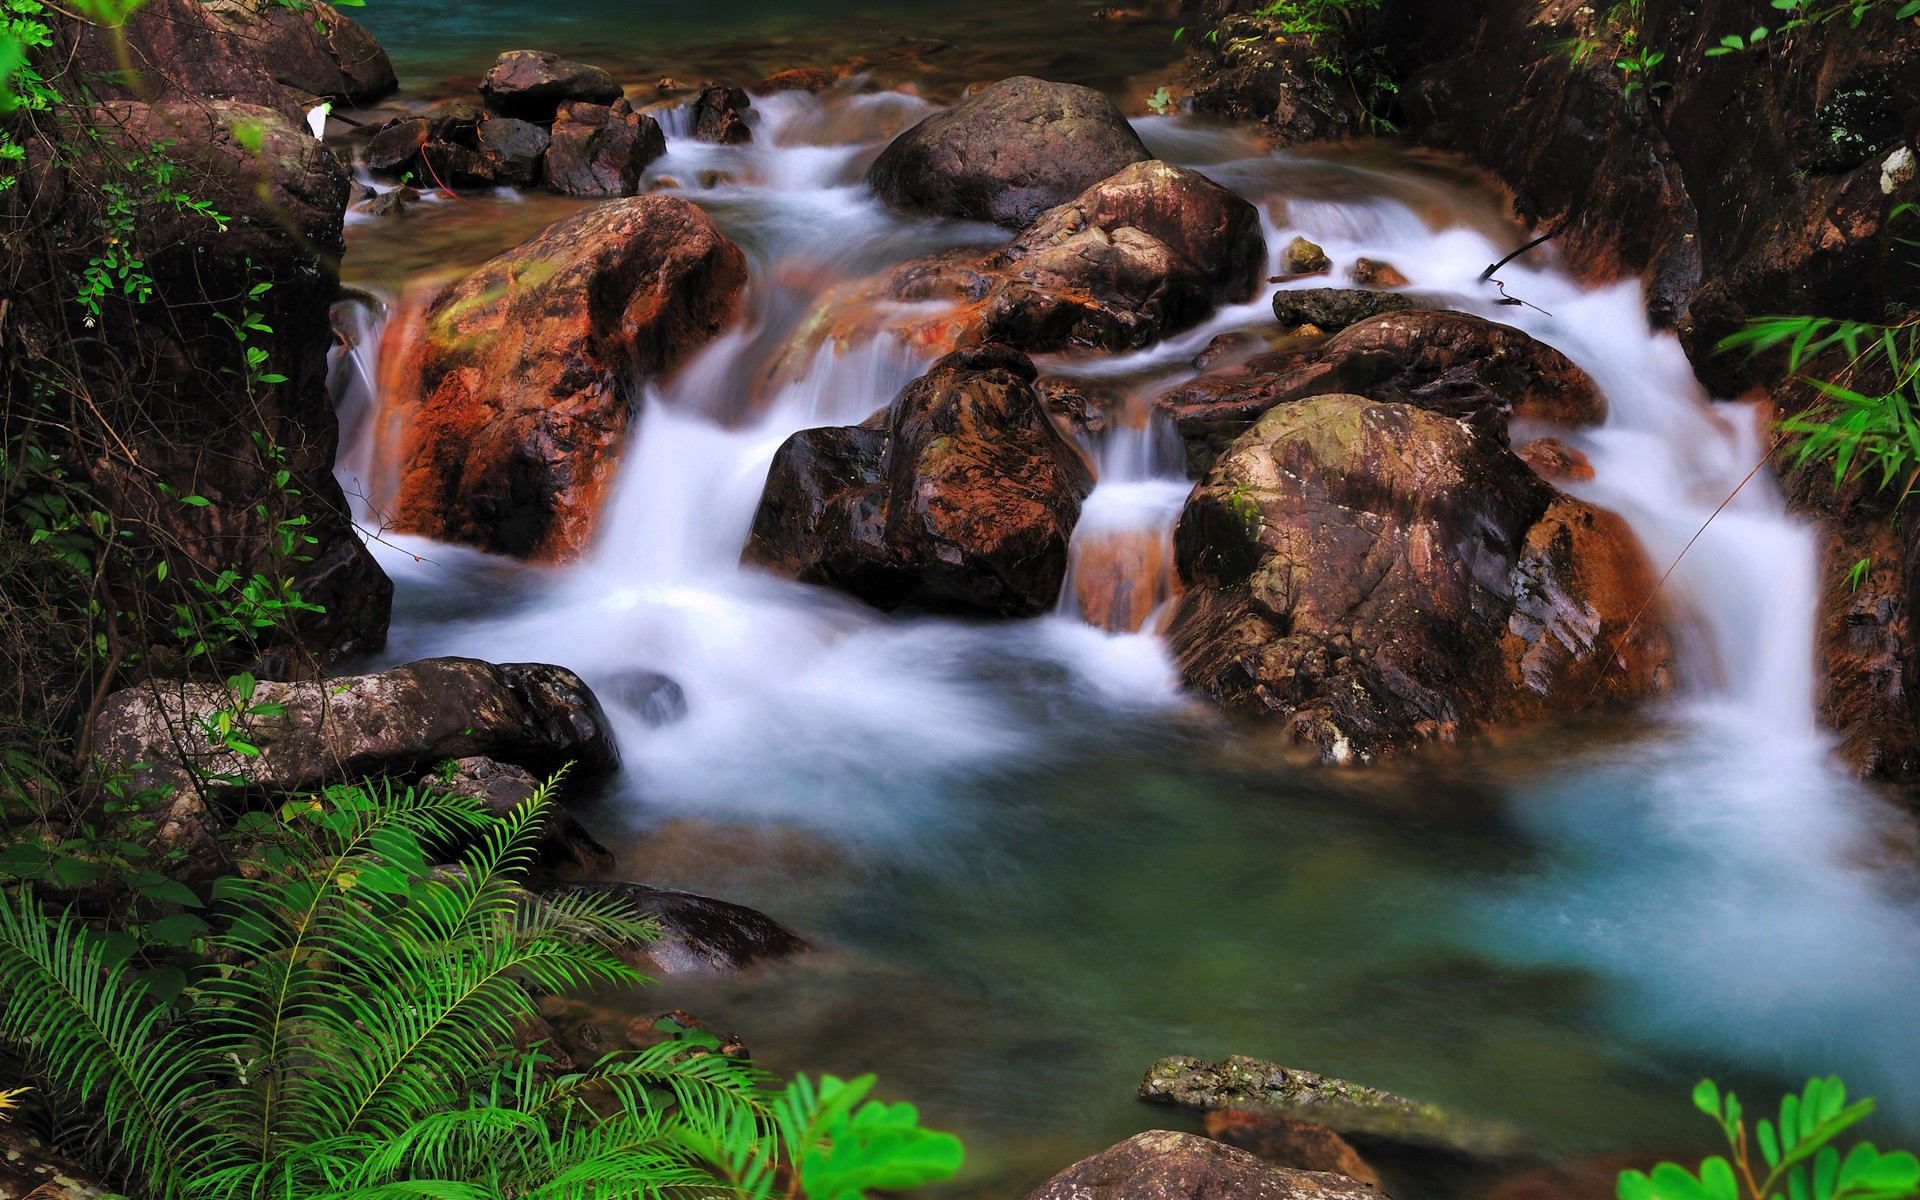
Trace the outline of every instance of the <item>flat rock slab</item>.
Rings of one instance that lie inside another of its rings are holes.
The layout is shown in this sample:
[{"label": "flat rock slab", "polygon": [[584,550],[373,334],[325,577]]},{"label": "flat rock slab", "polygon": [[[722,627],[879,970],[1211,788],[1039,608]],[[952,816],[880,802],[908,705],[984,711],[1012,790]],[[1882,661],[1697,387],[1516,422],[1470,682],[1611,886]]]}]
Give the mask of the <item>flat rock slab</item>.
[{"label": "flat rock slab", "polygon": [[1306,1119],[1339,1131],[1450,1151],[1474,1158],[1501,1159],[1513,1158],[1526,1148],[1525,1134],[1503,1123],[1458,1115],[1438,1106],[1355,1083],[1244,1056],[1213,1063],[1186,1056],[1168,1056],[1151,1066],[1138,1091],[1143,1100],[1204,1111],[1232,1109]]}]

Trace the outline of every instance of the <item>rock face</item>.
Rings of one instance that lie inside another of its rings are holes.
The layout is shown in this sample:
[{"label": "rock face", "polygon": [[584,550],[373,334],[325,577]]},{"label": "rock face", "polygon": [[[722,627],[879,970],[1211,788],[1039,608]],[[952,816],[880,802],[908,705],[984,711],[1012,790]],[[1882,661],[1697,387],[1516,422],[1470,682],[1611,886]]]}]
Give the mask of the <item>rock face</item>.
[{"label": "rock face", "polygon": [[563,102],[578,102],[606,107],[622,97],[622,89],[610,74],[599,68],[575,62],[544,51],[514,50],[499,55],[483,77],[479,89],[489,109],[502,115],[537,122],[551,122]]},{"label": "rock face", "polygon": [[1020,227],[1122,168],[1151,157],[1126,120],[1102,94],[1086,87],[1052,83],[1025,76],[1002,80],[950,109],[928,117],[895,139],[874,162],[867,179],[885,201],[899,207]]},{"label": "rock face", "polygon": [[[1604,397],[1589,377],[1563,355],[1521,331],[1461,312],[1410,309],[1367,318],[1321,344],[1293,355],[1199,377],[1156,399],[1156,406],[1169,414],[1188,445],[1190,464],[1203,473],[1229,441],[1274,406],[1316,395],[1345,392],[1417,407],[1471,421],[1503,438],[1511,417],[1573,429],[1601,422],[1606,412]],[[1371,294],[1332,292],[1336,296],[1366,296]]]},{"label": "rock face", "polygon": [[654,195],[599,205],[564,219],[440,293],[426,312],[422,333],[402,362],[400,404],[409,406],[396,518],[400,528],[520,557],[562,559],[583,546],[631,420],[638,383],[670,369],[730,321],[747,274],[744,256],[696,206],[678,198]]},{"label": "rock face", "polygon": [[[1258,123],[1265,135],[1280,146],[1357,137],[1366,131],[1365,118],[1353,87],[1329,86],[1326,74],[1312,64],[1320,56],[1339,62],[1348,54],[1345,46],[1319,44],[1283,28],[1283,16],[1241,13],[1228,16],[1208,34],[1190,37],[1189,48],[1198,65],[1190,102],[1195,113]],[[1206,3],[1189,6],[1212,16],[1233,5]]]},{"label": "rock face", "polygon": [[1149,1130],[1071,1166],[1028,1194],[1026,1200],[1380,1200],[1378,1190],[1341,1175],[1280,1169],[1269,1165],[1243,1150],[1192,1134]]},{"label": "rock face", "polygon": [[1143,346],[1202,321],[1218,304],[1246,301],[1255,293],[1265,264],[1265,245],[1256,209],[1246,201],[1197,172],[1153,160],[1130,165],[1041,215],[1007,247],[983,256],[962,251],[911,261],[889,273],[878,287],[879,298],[890,301],[947,301],[956,307],[933,321],[940,337],[959,344],[996,342],[1035,353],[1085,347],[1115,351]]},{"label": "rock face", "polygon": [[901,392],[889,408],[862,426],[804,431],[787,440],[775,457],[742,559],[791,577],[835,586],[882,608],[911,607],[1009,617],[1037,615],[1054,605],[1065,577],[1071,533],[1093,479],[1082,458],[1055,430],[1033,386],[1034,368],[1025,357],[999,346],[949,354]]},{"label": "rock face", "polygon": [[1176,531],[1176,560],[1186,590],[1168,632],[1186,682],[1232,710],[1280,719],[1288,736],[1315,749],[1329,763],[1364,762],[1433,741],[1449,741],[1487,728],[1512,728],[1651,696],[1666,687],[1670,651],[1654,598],[1653,575],[1623,522],[1543,484],[1494,434],[1407,404],[1385,404],[1350,395],[1324,395],[1275,408],[1230,447],[1191,498]]},{"label": "rock face", "polygon": [[633,111],[624,99],[609,107],[574,101],[562,105],[553,126],[544,165],[549,189],[562,194],[581,196],[631,196],[638,191],[640,178],[646,166],[666,152],[664,134],[654,118]]},{"label": "rock face", "polygon": [[[540,664],[495,665],[471,659],[445,658],[420,661],[380,673],[305,683],[260,683],[250,697],[240,697],[218,684],[176,681],[123,690],[107,698],[97,723],[95,749],[107,765],[129,770],[131,787],[172,787],[172,806],[156,831],[162,842],[196,844],[213,830],[207,804],[251,792],[303,791],[367,776],[410,776],[444,760],[483,756],[546,772],[570,760],[585,772],[608,772],[619,761],[608,722],[592,692],[571,670]],[[207,732],[222,712],[229,714],[234,733],[259,751],[242,754]]]},{"label": "rock face", "polygon": [[1344,1133],[1365,1134],[1381,1140],[1443,1150],[1486,1159],[1506,1159],[1526,1149],[1525,1136],[1511,1126],[1456,1115],[1437,1106],[1343,1080],[1242,1056],[1211,1064],[1186,1056],[1169,1056],[1152,1065],[1138,1090],[1142,1100],[1208,1112],[1229,1110],[1303,1118]]},{"label": "rock face", "polygon": [[[357,104],[380,98],[399,86],[388,56],[368,31],[320,0],[312,0],[296,9],[274,4],[240,29],[246,34],[265,33],[259,53],[275,81],[300,96]],[[218,10],[231,21],[236,11],[253,15],[243,4]]]},{"label": "rock face", "polygon": [[618,897],[659,924],[662,936],[656,941],[624,948],[621,955],[640,970],[659,975],[715,973],[731,974],[759,963],[777,961],[802,953],[811,948],[797,934],[752,908],[679,890],[637,883],[611,882],[573,885],[557,889],[562,893],[582,891]]}]

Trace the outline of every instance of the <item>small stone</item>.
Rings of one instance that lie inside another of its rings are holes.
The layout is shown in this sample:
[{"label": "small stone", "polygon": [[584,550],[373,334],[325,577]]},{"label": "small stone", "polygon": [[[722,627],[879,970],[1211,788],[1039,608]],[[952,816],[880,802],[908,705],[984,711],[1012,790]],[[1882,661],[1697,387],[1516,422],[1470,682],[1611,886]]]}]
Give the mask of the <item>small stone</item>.
[{"label": "small stone", "polygon": [[374,216],[402,216],[410,205],[420,199],[420,194],[415,188],[402,186],[383,193],[376,193],[356,207],[355,211]]},{"label": "small stone", "polygon": [[1364,287],[1379,288],[1397,288],[1409,286],[1411,281],[1390,264],[1366,258],[1358,258],[1350,273],[1351,280]]},{"label": "small stone", "polygon": [[1282,251],[1281,261],[1283,272],[1288,275],[1319,274],[1331,271],[1331,261],[1320,246],[1300,236],[1296,236]]},{"label": "small stone", "polygon": [[1528,443],[1518,451],[1519,456],[1543,479],[1552,482],[1587,482],[1595,478],[1595,472],[1588,459],[1581,451],[1554,437],[1543,437]]},{"label": "small stone", "polygon": [[1898,186],[1911,182],[1916,175],[1916,161],[1914,151],[1909,147],[1903,145],[1894,150],[1881,165],[1880,188],[1883,194],[1891,195]]}]

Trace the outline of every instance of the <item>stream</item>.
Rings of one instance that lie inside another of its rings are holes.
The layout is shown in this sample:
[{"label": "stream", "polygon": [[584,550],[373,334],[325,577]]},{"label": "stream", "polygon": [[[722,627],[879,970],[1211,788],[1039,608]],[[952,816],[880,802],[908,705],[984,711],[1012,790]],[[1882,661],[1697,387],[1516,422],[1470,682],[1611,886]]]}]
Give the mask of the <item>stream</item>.
[{"label": "stream", "polygon": [[[1596,479],[1566,489],[1626,517],[1659,570],[1679,559],[1662,592],[1682,665],[1678,697],[1638,715],[1471,746],[1383,769],[1328,771],[1183,695],[1151,614],[1165,598],[1171,528],[1189,489],[1176,438],[1146,401],[1197,372],[1192,359],[1222,334],[1273,338],[1272,291],[1146,351],[1038,362],[1114,399],[1105,427],[1084,445],[1099,480],[1075,536],[1073,572],[1054,615],[1011,624],[884,615],[836,594],[737,565],[772,454],[794,430],[861,421],[931,361],[888,337],[814,349],[795,335],[827,289],[943,246],[997,243],[1002,230],[890,213],[860,181],[878,146],[931,109],[909,94],[840,90],[758,97],[752,145],[705,146],[668,116],[669,151],[647,178],[673,177],[749,255],[752,276],[740,319],[676,374],[649,390],[591,553],[567,567],[535,567],[389,533],[372,543],[398,590],[386,664],[443,654],[566,664],[596,688],[616,725],[626,765],[580,813],[632,878],[742,901],[798,929],[819,952],[733,980],[675,979],[636,996],[600,998],[610,1020],[682,1007],[742,1036],[769,1069],[880,1073],[883,1089],[969,1141],[965,1191],[1015,1197],[1068,1163],[1134,1131],[1189,1122],[1131,1099],[1142,1071],[1161,1054],[1247,1054],[1365,1082],[1522,1126],[1556,1155],[1690,1146],[1708,1131],[1686,1099],[1705,1073],[1762,1100],[1813,1073],[1835,1072],[1882,1101],[1881,1138],[1920,1137],[1920,902],[1909,821],[1837,767],[1812,711],[1817,547],[1755,466],[1767,449],[1759,414],[1703,395],[1676,340],[1649,330],[1636,284],[1583,288],[1540,251],[1501,270],[1510,305],[1479,274],[1527,236],[1474,179],[1447,164],[1385,148],[1294,154],[1185,117],[1136,119],[1149,149],[1243,194],[1263,210],[1271,269],[1296,233],[1323,245],[1340,275],[1360,255],[1386,261],[1451,306],[1521,327],[1588,370],[1611,404],[1604,426],[1558,435],[1591,458]],[[403,221],[351,225],[348,277],[383,299],[511,245],[578,202],[497,194],[428,205]],[[391,478],[377,388],[378,314],[361,309],[357,355],[341,364],[342,480],[371,529]],[[686,718],[655,729],[634,679],[666,673],[687,693]],[[1088,606],[1131,614],[1141,633],[1090,625]]]}]

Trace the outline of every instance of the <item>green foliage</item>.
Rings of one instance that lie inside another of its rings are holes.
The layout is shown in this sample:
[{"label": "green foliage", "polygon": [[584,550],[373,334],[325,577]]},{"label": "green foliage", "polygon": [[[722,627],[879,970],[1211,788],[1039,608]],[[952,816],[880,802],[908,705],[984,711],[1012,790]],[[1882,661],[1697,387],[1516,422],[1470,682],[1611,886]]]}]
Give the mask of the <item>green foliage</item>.
[{"label": "green foliage", "polygon": [[[1732,1152],[1732,1159],[1716,1155],[1703,1160],[1695,1173],[1672,1161],[1658,1164],[1650,1174],[1629,1170],[1618,1176],[1617,1200],[1744,1200],[1761,1200],[1905,1200],[1920,1193],[1920,1160],[1904,1150],[1883,1154],[1869,1142],[1856,1143],[1843,1157],[1833,1142],[1842,1133],[1872,1114],[1875,1102],[1870,1098],[1847,1104],[1845,1086],[1838,1077],[1810,1079],[1803,1092],[1783,1097],[1777,1121],[1761,1118],[1750,1141],[1739,1098],[1731,1092],[1722,1095],[1713,1080],[1703,1080],[1694,1089],[1694,1104],[1720,1126]],[[1765,1171],[1757,1170],[1751,1156],[1756,1141]]]},{"label": "green foliage", "polygon": [[[94,1114],[93,1161],[156,1200],[277,1197],[358,1200],[402,1195],[538,1198],[733,1194],[763,1200],[779,1187],[820,1200],[852,1200],[869,1188],[905,1189],[952,1174],[961,1160],[956,1139],[921,1128],[912,1107],[865,1100],[873,1081],[801,1080],[771,1094],[751,1067],[717,1052],[710,1035],[689,1035],[560,1075],[537,1050],[515,1050],[515,1034],[538,1016],[532,993],[645,981],[613,949],[653,933],[613,898],[586,892],[534,898],[519,886],[551,801],[552,781],[506,818],[491,818],[480,801],[434,793],[337,788],[243,822],[264,843],[250,874],[217,881],[205,916],[148,925],[147,934],[187,942],[169,980],[141,970],[73,912],[49,913],[29,885],[0,900],[0,1042],[27,1064],[33,1082],[60,1103]],[[471,842],[457,868],[434,868],[433,846]]]},{"label": "green foliage", "polygon": [[1770,36],[1787,34],[1846,18],[1850,28],[1858,28],[1870,14],[1888,13],[1894,21],[1904,21],[1920,16],[1920,0],[1826,0],[1771,0],[1771,7],[1782,14],[1778,24],[1772,27],[1757,25],[1749,32],[1724,35],[1717,45],[1706,49],[1706,56],[1713,57],[1758,49]]},{"label": "green foliage", "polygon": [[1251,16],[1276,19],[1279,39],[1297,38],[1308,42],[1315,52],[1308,65],[1323,76],[1347,82],[1360,104],[1363,117],[1375,132],[1389,133],[1398,131],[1387,115],[1400,88],[1386,69],[1383,53],[1365,36],[1364,25],[1380,9],[1380,0],[1269,0],[1252,11]]}]

